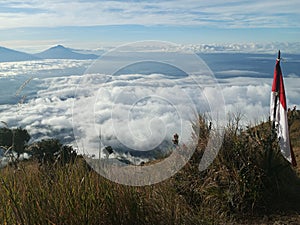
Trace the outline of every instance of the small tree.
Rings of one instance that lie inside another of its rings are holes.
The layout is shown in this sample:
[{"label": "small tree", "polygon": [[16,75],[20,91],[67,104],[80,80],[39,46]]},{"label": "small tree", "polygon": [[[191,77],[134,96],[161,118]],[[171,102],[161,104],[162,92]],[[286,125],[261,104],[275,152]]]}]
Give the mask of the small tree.
[{"label": "small tree", "polygon": [[[10,155],[13,164],[17,167],[17,163],[21,154],[24,153],[26,145],[30,139],[31,138],[27,130],[20,127],[16,129],[10,129],[6,127],[2,127],[1,129],[0,127],[0,146],[6,150]],[[17,157],[15,157],[13,151],[17,153]]]},{"label": "small tree", "polygon": [[47,164],[53,164],[55,161],[55,153],[59,152],[62,146],[62,144],[56,139],[45,139],[43,140],[38,142],[34,144],[34,145],[31,149],[33,156],[38,159],[40,165]]},{"label": "small tree", "polygon": [[61,165],[74,162],[75,159],[77,155],[76,151],[70,146],[63,146],[58,139],[46,139],[33,144],[30,148],[30,149],[34,157],[38,159],[40,165],[52,165],[56,163],[58,163]]},{"label": "small tree", "polygon": [[27,144],[31,137],[27,131],[27,130],[21,128],[17,128],[12,130],[12,148],[17,154],[17,159],[19,158],[20,154],[24,153],[26,144]]},{"label": "small tree", "polygon": [[12,130],[10,129],[5,127],[1,127],[0,130],[0,146],[2,146],[2,147],[7,149],[8,148],[12,146]]},{"label": "small tree", "polygon": [[61,149],[58,155],[57,160],[61,165],[63,165],[69,163],[74,163],[75,160],[77,156],[77,152],[70,146],[68,146],[64,145]]}]

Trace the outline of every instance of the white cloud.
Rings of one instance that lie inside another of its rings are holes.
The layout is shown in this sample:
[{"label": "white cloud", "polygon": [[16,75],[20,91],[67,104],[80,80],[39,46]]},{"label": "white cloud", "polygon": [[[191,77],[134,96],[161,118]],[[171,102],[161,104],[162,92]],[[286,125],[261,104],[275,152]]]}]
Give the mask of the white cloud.
[{"label": "white cloud", "polygon": [[126,24],[155,25],[200,25],[218,27],[276,27],[300,27],[297,18],[299,19],[299,1],[293,0],[287,2],[266,0],[262,1],[257,0],[244,2],[242,1],[200,1],[196,0],[182,1],[177,0],[171,1],[78,1],[57,0],[53,1],[48,0],[44,1],[0,1],[1,4],[7,11],[0,13],[0,19],[7,22],[1,24],[0,28],[25,27],[44,27],[67,26],[117,25]]},{"label": "white cloud", "polygon": [[75,71],[81,68],[87,68],[92,62],[92,60],[62,60],[52,59],[49,59],[45,60],[26,61],[14,62],[0,62],[0,77],[5,77],[3,76],[11,77],[13,76],[22,74],[23,75],[29,75],[33,77],[34,78],[38,76],[44,75],[48,73],[47,71],[52,71],[52,75],[55,76],[55,74],[53,71],[56,71],[56,75],[60,75],[65,70],[69,72],[68,69],[72,69],[75,73]]},{"label": "white cloud", "polygon": [[[289,43],[285,42],[285,43],[278,42],[260,43],[248,42],[246,43],[227,43],[219,44],[215,43],[207,44],[198,44],[182,45],[182,49],[190,50],[197,53],[199,52],[208,53],[216,53],[225,52],[229,53],[231,52],[252,53],[256,53],[254,54],[262,53],[266,53],[275,54],[278,50],[279,49],[286,53],[291,53],[298,54],[300,49],[300,43],[298,42]],[[262,56],[259,58],[263,60]]]},{"label": "white cloud", "polygon": [[218,75],[222,75],[233,76],[244,76],[242,75],[246,76],[253,75],[251,76],[255,75],[258,76],[256,75],[261,75],[262,73],[254,71],[242,70],[229,70],[225,71],[221,71],[215,73]]},{"label": "white cloud", "polygon": [[[125,145],[127,149],[133,149],[141,151],[150,150],[158,146],[165,141],[171,142],[173,134],[177,132],[180,136],[182,143],[190,141],[192,132],[190,122],[195,114],[195,110],[193,104],[185,92],[174,83],[165,87],[164,83],[172,82],[164,76],[138,75],[123,75],[121,76],[113,76],[110,81],[98,83],[81,83],[81,87],[86,87],[91,92],[84,98],[80,98],[75,104],[73,115],[73,123],[78,130],[77,135],[84,139],[84,149],[96,149],[93,145],[100,131],[104,145],[111,145],[117,148]],[[86,92],[85,88],[80,88],[80,92]],[[98,95],[95,103],[95,94]],[[152,82],[155,76],[156,82]],[[184,79],[180,81],[186,82]],[[85,130],[84,134],[81,130]]]},{"label": "white cloud", "polygon": [[[187,77],[179,80],[158,74],[148,75],[139,75],[134,74],[115,76],[105,82],[105,75],[97,74],[90,74],[74,76],[70,75],[57,77],[58,69],[75,68],[86,63],[69,60],[58,60],[50,61],[40,61],[9,63],[3,68],[4,76],[19,77],[26,71],[38,74],[42,71],[47,71],[44,76],[36,76],[33,83],[29,83],[28,86],[33,85],[30,89],[35,90],[36,95],[29,97],[24,104],[12,105],[1,105],[0,112],[1,120],[7,122],[10,127],[22,126],[26,128],[34,138],[56,137],[71,141],[69,136],[72,131],[72,122],[84,137],[90,137],[86,148],[96,143],[99,127],[101,123],[102,136],[106,139],[105,144],[116,145],[125,144],[129,149],[150,150],[165,141],[170,143],[174,133],[179,133],[182,143],[190,141],[192,132],[190,121],[194,120],[196,109],[194,102],[200,100],[205,111],[209,109],[205,99],[206,97],[197,86],[194,80]],[[15,71],[12,75],[9,68],[15,67]],[[72,107],[75,99],[75,108],[72,113]],[[76,96],[74,89],[79,85]],[[184,85],[184,89],[180,88],[180,84]],[[98,98],[95,103],[95,94]],[[94,126],[96,120],[96,128]]]},{"label": "white cloud", "polygon": [[[195,107],[200,112],[210,112],[210,106],[218,110],[218,105],[222,102],[222,98],[216,98],[217,88],[208,76],[199,76],[196,81],[188,77],[184,77],[178,80],[174,80],[160,74],[145,75],[133,74],[114,76],[109,76],[98,74],[75,75],[67,74],[59,76],[59,71],[71,68],[79,68],[87,66],[91,61],[60,60],[22,62],[1,64],[2,76],[19,77],[29,71],[39,75],[43,70],[47,76],[35,76],[32,89],[38,92],[26,100],[24,104],[18,105],[0,105],[0,120],[7,122],[10,127],[21,126],[26,128],[33,136],[41,138],[57,136],[67,142],[72,140],[71,133],[75,121],[78,135],[89,137],[84,144],[87,152],[90,146],[95,149],[99,148],[98,143],[100,126],[102,141],[106,144],[116,145],[126,144],[128,148],[133,148],[141,150],[151,149],[164,140],[171,141],[172,135],[176,132],[180,133],[180,141],[188,141],[191,135],[190,121],[194,118]],[[257,122],[268,117],[272,78],[240,77],[246,73],[256,76],[256,71],[227,70],[219,73],[226,75],[235,75],[235,78],[218,80],[226,103],[226,112],[241,112],[244,116],[244,124]],[[300,92],[299,88],[300,78],[296,77],[287,77],[285,82],[288,105],[299,105]],[[75,109],[72,111],[74,101],[75,99]],[[76,118],[71,118],[73,113]],[[74,92],[77,86],[77,94]],[[97,152],[88,152],[94,154]]]}]

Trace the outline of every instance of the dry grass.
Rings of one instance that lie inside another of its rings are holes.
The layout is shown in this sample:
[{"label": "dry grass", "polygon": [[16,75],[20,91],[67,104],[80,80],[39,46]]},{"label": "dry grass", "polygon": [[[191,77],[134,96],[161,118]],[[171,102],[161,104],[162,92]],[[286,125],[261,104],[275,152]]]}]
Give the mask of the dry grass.
[{"label": "dry grass", "polygon": [[[20,171],[10,167],[0,170],[0,218],[2,224],[146,224],[255,224],[292,223],[296,224],[299,222],[300,196],[299,192],[300,184],[295,172],[279,153],[277,144],[271,132],[267,123],[244,131],[239,130],[238,124],[235,120],[227,126],[222,147],[213,164],[205,172],[199,172],[198,166],[207,142],[209,130],[206,122],[201,116],[198,121],[200,128],[198,139],[198,146],[194,155],[183,169],[173,177],[159,184],[142,187],[133,187],[119,185],[105,179],[87,167],[84,160],[79,157],[74,164],[59,166],[39,168],[38,163],[34,161],[22,162]],[[294,148],[299,163],[300,146],[295,146]]]},{"label": "dry grass", "polygon": [[157,185],[145,187],[132,187],[119,185],[111,182],[103,178],[94,172],[88,170],[81,158],[80,159],[73,165],[54,168],[50,171],[42,170],[38,168],[37,163],[33,162],[23,163],[21,170],[16,171],[9,167],[1,171],[0,177],[1,181],[0,190],[1,194],[0,199],[0,216],[2,224],[191,224],[194,219],[188,205],[185,204],[185,200],[176,193],[169,181]]},{"label": "dry grass", "polygon": [[254,217],[257,222],[261,216],[276,214],[290,214],[297,215],[300,207],[300,182],[294,169],[282,156],[279,150],[276,137],[270,130],[271,125],[268,122],[244,131],[240,130],[236,121],[228,124],[222,146],[218,155],[214,162],[205,172],[198,172],[198,164],[207,143],[207,123],[201,118],[199,119],[200,129],[199,142],[198,147],[194,155],[187,165],[176,176],[178,189],[179,193],[183,195],[188,203],[194,207],[200,207],[205,213],[213,218],[221,218],[225,221],[237,220],[242,221]]},{"label": "dry grass", "polygon": [[[300,175],[300,147],[293,147],[293,150],[295,154],[297,164],[298,164],[296,168],[298,175]],[[299,138],[300,140],[300,135]]]}]

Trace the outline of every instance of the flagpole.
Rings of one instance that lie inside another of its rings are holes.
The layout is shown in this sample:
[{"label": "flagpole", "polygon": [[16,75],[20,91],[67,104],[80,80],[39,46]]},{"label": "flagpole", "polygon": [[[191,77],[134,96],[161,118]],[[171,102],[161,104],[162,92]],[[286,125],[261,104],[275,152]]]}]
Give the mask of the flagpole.
[{"label": "flagpole", "polygon": [[[277,76],[276,79],[276,91],[274,105],[273,117],[273,121],[272,128],[274,132],[275,129],[276,116],[277,104],[279,96],[279,90],[280,80]],[[279,64],[280,62],[281,53],[279,49],[278,53],[278,57],[277,58]],[[276,65],[276,69],[277,71],[277,67]]]}]

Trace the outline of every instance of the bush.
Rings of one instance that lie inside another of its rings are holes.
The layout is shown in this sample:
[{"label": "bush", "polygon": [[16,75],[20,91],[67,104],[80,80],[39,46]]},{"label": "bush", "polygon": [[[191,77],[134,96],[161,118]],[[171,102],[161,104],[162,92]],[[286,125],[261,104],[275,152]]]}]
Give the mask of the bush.
[{"label": "bush", "polygon": [[3,128],[0,128],[0,146],[4,147],[6,149],[10,149],[16,152],[18,156],[18,157],[24,152],[26,144],[27,144],[30,139],[30,136],[27,130],[21,128],[21,127],[14,129],[10,129],[5,127],[1,127]]},{"label": "bush", "polygon": [[[15,168],[18,168],[18,164],[20,155],[25,152],[26,145],[30,139],[30,136],[27,130],[21,128],[21,127],[14,129],[10,129],[6,127],[2,127],[1,129],[0,127],[0,147],[4,149],[5,149],[7,158],[9,155],[11,162],[10,160],[10,164],[13,164]],[[16,152],[17,156],[14,156]]]},{"label": "bush", "polygon": [[60,165],[64,165],[68,163],[74,163],[75,159],[77,155],[76,151],[70,146],[62,145],[58,139],[46,139],[33,144],[29,147],[29,149],[34,158],[36,158],[41,166],[46,165],[50,166],[56,164]]},{"label": "bush", "polygon": [[5,127],[1,127],[3,128],[0,128],[0,146],[2,146],[6,148],[7,148],[11,147],[13,142],[13,137],[12,139],[13,135],[11,134],[13,134],[11,129]]}]

